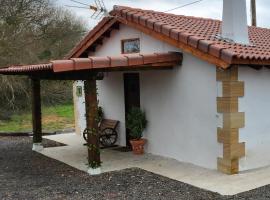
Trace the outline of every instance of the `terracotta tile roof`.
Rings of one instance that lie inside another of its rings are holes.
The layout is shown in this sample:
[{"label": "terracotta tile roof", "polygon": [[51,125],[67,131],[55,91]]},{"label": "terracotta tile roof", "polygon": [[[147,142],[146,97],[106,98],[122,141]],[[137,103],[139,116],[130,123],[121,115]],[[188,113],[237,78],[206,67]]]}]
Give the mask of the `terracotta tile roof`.
[{"label": "terracotta tile roof", "polygon": [[90,69],[98,70],[103,71],[101,70],[125,69],[129,68],[130,69],[138,67],[142,68],[151,66],[156,67],[161,67],[168,62],[170,66],[180,64],[182,60],[182,54],[175,52],[171,52],[169,53],[164,53],[142,54],[125,54],[117,56],[98,57],[80,58],[72,58],[69,60],[65,60],[53,61],[53,68],[54,72],[72,71]]},{"label": "terracotta tile roof", "polygon": [[64,72],[82,70],[96,70],[100,72],[110,70],[117,70],[139,68],[141,69],[149,67],[157,68],[164,67],[171,67],[178,64],[181,64],[182,60],[182,54],[177,52],[171,52],[167,53],[163,53],[143,54],[126,54],[120,55],[116,57],[109,56],[105,57],[100,57],[78,58],[73,58],[66,60],[58,60],[52,61],[48,64],[33,65],[19,66],[13,66],[6,68],[0,68],[0,74],[18,74],[18,75],[27,73],[47,71],[58,73],[60,72]]},{"label": "terracotta tile roof", "polygon": [[257,61],[258,64],[270,64],[270,30],[265,28],[249,27],[249,34],[251,45],[248,46],[229,42],[222,40],[217,37],[221,31],[221,21],[217,20],[203,18],[191,17],[180,15],[169,14],[165,13],[120,6],[115,6],[111,14],[118,16],[118,19],[122,19],[144,27],[152,31],[159,33],[176,41],[183,43],[220,59],[230,64],[236,62],[248,64],[251,61]]},{"label": "terracotta tile roof", "polygon": [[115,23],[121,22],[138,29],[152,36],[169,43],[179,48],[211,63],[224,68],[228,67],[232,64],[268,65],[270,65],[270,30],[268,29],[256,27],[249,27],[249,34],[251,45],[244,45],[233,43],[219,39],[219,37],[221,30],[221,21],[217,20],[179,15],[165,13],[120,6],[115,6],[113,11],[109,14],[116,16],[116,18],[105,17],[73,50],[69,55],[68,58],[81,56],[83,52],[90,48],[101,35]]},{"label": "terracotta tile roof", "polygon": [[30,65],[12,66],[5,68],[0,68],[0,74],[18,73],[32,72],[43,71],[50,71],[54,68],[53,67],[52,63],[47,63],[49,64],[44,64]]}]

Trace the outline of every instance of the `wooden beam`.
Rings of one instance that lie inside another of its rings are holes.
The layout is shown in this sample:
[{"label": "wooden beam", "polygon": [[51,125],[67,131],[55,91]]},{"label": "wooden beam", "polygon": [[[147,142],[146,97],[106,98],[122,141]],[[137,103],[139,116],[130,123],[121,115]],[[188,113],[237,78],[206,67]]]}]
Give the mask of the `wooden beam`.
[{"label": "wooden beam", "polygon": [[180,66],[182,65],[182,61],[177,62],[173,61],[175,62],[167,62],[154,64],[150,64],[134,66],[108,67],[84,70],[76,70],[72,71],[55,73],[52,71],[46,71],[30,72],[14,73],[10,73],[6,75],[23,76],[28,76],[31,78],[43,80],[87,80],[92,77],[95,77],[97,81],[98,80],[103,80],[104,76],[103,72],[125,71],[152,70],[169,70],[176,66]]},{"label": "wooden beam", "polygon": [[113,19],[110,20],[97,32],[86,42],[80,47],[72,57],[75,58],[80,57],[81,54],[90,47],[91,47],[91,46],[95,41],[99,39],[100,35],[101,36],[110,28],[116,23],[117,23],[117,20],[113,18]]},{"label": "wooden beam", "polygon": [[113,29],[120,30],[120,23],[115,23],[112,27]]},{"label": "wooden beam", "polygon": [[232,61],[233,64],[236,65],[256,65],[269,66],[270,64],[270,60],[260,60],[256,59],[258,60],[253,59],[253,60],[248,59],[244,59],[234,58]]},{"label": "wooden beam", "polygon": [[34,144],[38,143],[42,143],[42,131],[41,112],[41,104],[40,85],[40,80],[38,79],[31,79],[32,95],[32,117],[33,135],[33,142]]},{"label": "wooden beam", "polygon": [[93,43],[88,49],[90,52],[95,52],[97,47],[97,46],[102,45],[103,45],[103,39],[107,37],[108,39],[111,35],[111,32],[114,30],[119,30],[120,28],[120,23],[115,22],[117,23],[114,24],[104,33],[94,42]]},{"label": "wooden beam", "polygon": [[87,51],[91,52],[95,52],[96,51],[96,47],[98,46],[95,45],[90,46],[87,50]]},{"label": "wooden beam", "polygon": [[86,80],[92,77],[96,77],[96,80],[103,80],[104,75],[103,74],[102,72],[91,71],[87,70],[80,70],[76,71],[73,71],[60,73],[46,72],[38,72],[30,74],[31,75],[27,74],[32,78],[35,78],[33,77],[43,80]]},{"label": "wooden beam", "polygon": [[98,45],[96,46],[101,45],[103,44],[103,40],[101,39],[98,40],[94,43]]},{"label": "wooden beam", "polygon": [[257,71],[262,69],[263,67],[263,65],[250,65],[248,66],[255,70],[257,70]]},{"label": "wooden beam", "polygon": [[86,80],[84,85],[85,95],[86,116],[86,123],[87,127],[85,131],[87,132],[88,157],[89,170],[94,170],[99,169],[101,165],[100,154],[99,140],[98,125],[97,118],[98,112],[97,89],[96,84],[96,80]]},{"label": "wooden beam", "polygon": [[111,34],[111,31],[109,30],[105,32],[101,37],[110,38]]}]

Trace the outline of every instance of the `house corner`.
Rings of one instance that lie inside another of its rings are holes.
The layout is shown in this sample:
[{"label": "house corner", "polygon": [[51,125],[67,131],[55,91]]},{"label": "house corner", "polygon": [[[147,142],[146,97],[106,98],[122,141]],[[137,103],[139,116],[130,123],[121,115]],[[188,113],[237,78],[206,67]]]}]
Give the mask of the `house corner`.
[{"label": "house corner", "polygon": [[222,126],[217,128],[217,134],[218,142],[223,144],[223,157],[219,157],[217,161],[217,166],[218,170],[224,173],[229,174],[237,174],[239,171],[239,159],[245,156],[245,143],[239,143],[239,129],[244,128],[245,124],[245,112],[239,112],[239,97],[244,97],[244,82],[238,80],[238,66],[234,65],[228,69],[224,70],[217,68],[216,74],[217,78],[217,82],[221,82],[222,86],[222,95],[219,97],[217,97],[217,112],[223,115],[223,119]]}]

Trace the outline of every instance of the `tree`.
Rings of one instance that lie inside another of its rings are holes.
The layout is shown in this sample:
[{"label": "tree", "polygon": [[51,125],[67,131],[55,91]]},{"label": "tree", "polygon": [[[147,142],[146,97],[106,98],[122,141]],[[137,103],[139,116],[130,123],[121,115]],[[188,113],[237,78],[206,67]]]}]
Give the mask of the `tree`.
[{"label": "tree", "polygon": [[[0,0],[0,67],[4,67],[12,65],[34,64],[47,62],[52,59],[62,59],[86,33],[85,23],[80,19],[61,7],[57,7],[51,0]],[[28,101],[30,96],[28,92],[29,81],[25,78],[0,76],[0,94],[0,111],[4,109],[23,109],[28,107]],[[59,82],[43,82],[44,88],[43,95],[45,102],[60,102],[66,99],[67,101],[72,99],[71,83],[67,84],[62,84]],[[58,90],[61,86],[61,91]]]}]

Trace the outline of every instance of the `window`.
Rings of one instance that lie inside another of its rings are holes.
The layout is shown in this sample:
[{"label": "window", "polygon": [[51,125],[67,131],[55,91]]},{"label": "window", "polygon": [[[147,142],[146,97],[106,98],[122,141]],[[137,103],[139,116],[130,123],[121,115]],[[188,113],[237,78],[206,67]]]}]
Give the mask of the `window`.
[{"label": "window", "polygon": [[140,39],[138,38],[134,39],[132,39],[122,40],[122,54],[138,53],[140,52]]},{"label": "window", "polygon": [[82,97],[82,86],[77,86],[76,91],[77,98],[78,97]]}]

